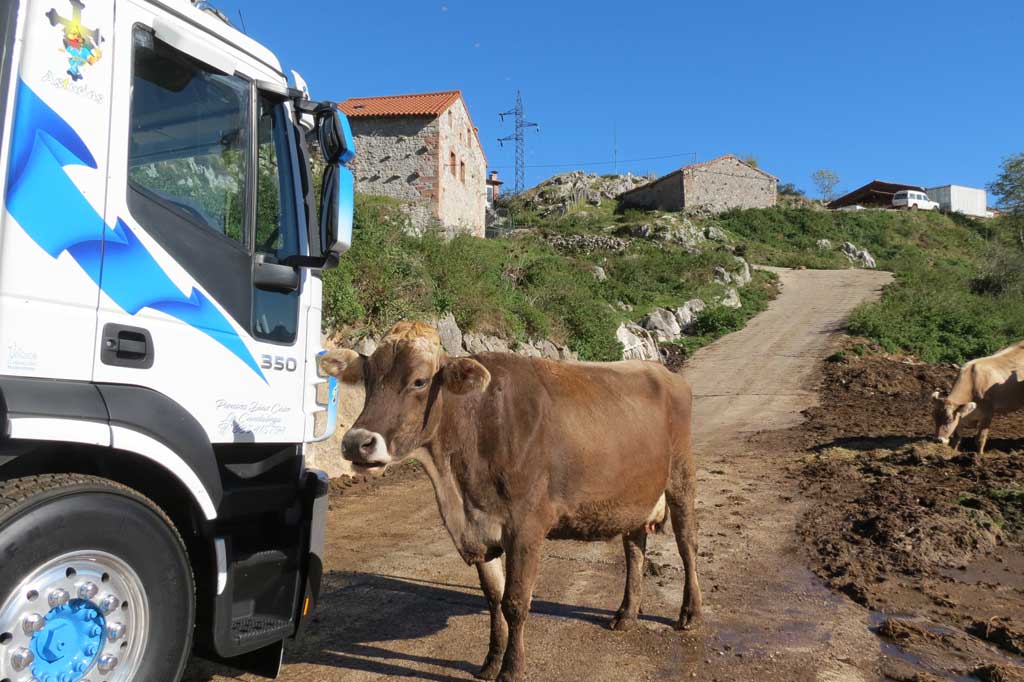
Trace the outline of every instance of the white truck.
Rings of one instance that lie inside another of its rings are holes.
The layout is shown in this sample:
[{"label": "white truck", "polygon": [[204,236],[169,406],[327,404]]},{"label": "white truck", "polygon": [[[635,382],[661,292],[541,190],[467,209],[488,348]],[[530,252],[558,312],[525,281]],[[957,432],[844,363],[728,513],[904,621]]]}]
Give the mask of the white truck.
[{"label": "white truck", "polygon": [[[189,0],[7,0],[0,4],[0,528],[0,682],[176,682],[193,652],[268,676],[277,675],[285,639],[294,637],[318,600],[327,487],[325,476],[304,467],[304,446],[333,432],[336,392],[319,373],[321,270],[334,265],[352,237],[352,176],[342,164],[355,153],[348,124],[333,103],[311,103],[300,76],[288,80],[274,54]],[[307,134],[315,135],[326,165],[318,206],[310,170]],[[328,413],[326,431],[315,434],[315,415]]]}]

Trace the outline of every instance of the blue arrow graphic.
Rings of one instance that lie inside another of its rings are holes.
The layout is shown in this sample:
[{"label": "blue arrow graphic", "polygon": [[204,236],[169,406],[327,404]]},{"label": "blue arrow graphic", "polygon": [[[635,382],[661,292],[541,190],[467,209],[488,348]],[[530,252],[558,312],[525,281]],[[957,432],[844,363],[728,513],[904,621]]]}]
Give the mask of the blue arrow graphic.
[{"label": "blue arrow graphic", "polygon": [[227,320],[206,296],[194,287],[187,297],[173,282],[130,227],[119,218],[113,229],[107,228],[102,218],[65,173],[64,166],[79,165],[97,169],[96,161],[78,134],[26,84],[19,79],[6,202],[8,211],[36,243],[55,259],[66,250],[83,270],[118,306],[133,316],[145,307],[160,311],[206,334],[241,360],[266,382],[266,378],[249,350]]}]

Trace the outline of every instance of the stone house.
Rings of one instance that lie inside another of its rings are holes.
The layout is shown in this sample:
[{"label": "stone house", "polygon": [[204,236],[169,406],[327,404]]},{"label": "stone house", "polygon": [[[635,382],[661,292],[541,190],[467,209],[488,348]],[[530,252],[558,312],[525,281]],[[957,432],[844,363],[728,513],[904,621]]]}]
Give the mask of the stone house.
[{"label": "stone house", "polygon": [[439,222],[450,235],[461,230],[483,238],[485,228],[487,159],[460,90],[430,93],[348,99],[339,105],[350,121],[358,153],[350,165],[354,174],[356,191],[368,194],[389,196],[408,201],[413,225],[418,230]]},{"label": "stone house", "polygon": [[719,212],[733,208],[753,208],[770,207],[776,205],[778,178],[731,155],[724,155],[708,161],[689,165],[646,184],[618,195],[621,208],[656,209],[666,211],[680,211],[686,209],[705,210],[711,212]]}]

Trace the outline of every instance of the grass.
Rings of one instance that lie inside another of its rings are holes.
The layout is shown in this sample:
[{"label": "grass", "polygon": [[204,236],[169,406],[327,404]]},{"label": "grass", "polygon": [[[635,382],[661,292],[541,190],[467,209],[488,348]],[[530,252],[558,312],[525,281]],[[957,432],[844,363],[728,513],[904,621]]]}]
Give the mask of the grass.
[{"label": "grass", "polygon": [[[851,317],[849,331],[876,341],[887,352],[910,354],[929,362],[961,362],[994,352],[1024,337],[1024,219],[1007,216],[994,220],[983,220],[952,214],[872,210],[844,212],[792,206],[729,211],[709,219],[692,219],[699,226],[716,225],[728,234],[751,262],[785,267],[846,268],[851,264],[838,248],[847,241],[867,250],[875,257],[878,267],[893,272],[895,281],[885,289],[881,301],[859,307]],[[587,207],[551,222],[545,229],[560,232],[620,230],[632,225],[657,221],[662,216],[656,212],[629,211],[615,214],[610,204],[599,209]],[[830,241],[831,249],[821,250],[817,245],[822,238]]]},{"label": "grass", "polygon": [[[460,236],[447,242],[432,233],[418,239],[403,234],[404,217],[397,202],[385,198],[357,197],[355,244],[338,269],[324,274],[326,327],[360,327],[377,333],[399,319],[452,313],[462,328],[519,340],[546,338],[568,345],[587,360],[619,358],[621,349],[614,337],[616,326],[658,307],[674,307],[695,296],[708,302],[722,293],[722,286],[711,283],[713,267],[735,268],[733,254],[716,244],[708,242],[699,252],[637,240],[626,251],[570,256],[557,252],[541,238],[549,235],[622,234],[640,224],[687,224],[680,216],[633,210],[618,213],[615,202],[605,201],[598,207],[582,203],[563,215],[543,217],[512,204],[517,228],[532,228],[514,239],[486,240]],[[929,362],[958,362],[991,353],[1024,337],[1024,222],[1009,216],[989,221],[929,212],[864,211],[838,212],[789,205],[766,209],[733,210],[711,218],[688,219],[697,229],[715,225],[726,233],[735,249],[753,263],[810,268],[850,268],[850,262],[838,249],[845,240],[870,251],[879,267],[895,274],[879,302],[860,306],[851,316],[849,332],[872,340],[886,351],[911,354]],[[738,311],[715,307],[700,318],[695,334],[678,342],[689,352],[743,325],[765,307],[775,293],[770,276],[760,272],[741,294],[744,306]],[[594,265],[603,267],[609,279],[598,283],[591,272]],[[831,250],[818,249],[820,239],[830,240]]]},{"label": "grass", "polygon": [[729,333],[742,329],[750,319],[767,308],[768,304],[778,293],[776,275],[763,271],[754,271],[751,283],[746,287],[739,290],[742,307],[738,309],[719,307],[713,307],[698,317],[690,335],[684,337],[674,344],[683,348],[687,357],[698,349]]},{"label": "grass", "polygon": [[821,252],[816,245],[818,239],[829,239],[835,248],[845,240],[870,251],[880,267],[894,272],[895,281],[885,289],[881,301],[859,307],[851,316],[849,332],[875,340],[885,351],[907,353],[929,362],[961,362],[994,352],[1024,337],[1024,246],[1019,239],[1019,230],[1012,218],[985,220],[928,212],[865,211],[833,212],[798,209],[768,209],[730,212],[720,217],[721,227],[746,242],[751,261],[785,266],[826,267],[847,267],[846,258],[836,251]]},{"label": "grass", "polygon": [[[324,273],[324,317],[326,329],[344,329],[352,335],[380,333],[400,319],[431,319],[451,312],[462,330],[498,335],[514,341],[547,338],[570,347],[586,360],[620,359],[622,349],[614,334],[621,322],[638,319],[657,306],[677,306],[696,296],[708,301],[723,293],[723,286],[711,283],[715,265],[736,270],[734,257],[723,249],[691,253],[676,247],[636,242],[624,252],[602,252],[573,256],[558,252],[541,238],[548,230],[567,235],[576,230],[593,231],[595,224],[616,220],[611,210],[579,209],[556,219],[537,222],[539,229],[512,239],[484,240],[463,235],[447,241],[432,231],[421,237],[408,236],[401,203],[390,199],[357,195],[354,242],[338,268]],[[713,307],[707,315],[709,327],[697,338],[686,341],[693,348],[741,325],[765,304],[771,291],[763,286],[769,275],[759,273],[755,284],[742,291],[743,311],[723,313]],[[600,264],[609,278],[599,283],[592,270]]]}]

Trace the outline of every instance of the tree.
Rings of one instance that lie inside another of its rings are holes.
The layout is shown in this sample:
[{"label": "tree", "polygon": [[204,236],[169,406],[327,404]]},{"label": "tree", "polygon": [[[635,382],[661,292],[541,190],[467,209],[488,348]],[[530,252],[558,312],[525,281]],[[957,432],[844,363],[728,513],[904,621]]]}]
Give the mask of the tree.
[{"label": "tree", "polygon": [[1001,171],[996,180],[988,185],[988,190],[994,195],[1000,198],[999,205],[1003,210],[1013,214],[1024,215],[1024,152],[1005,158],[1001,165]]},{"label": "tree", "polygon": [[830,200],[834,199],[835,188],[839,181],[839,177],[834,171],[825,169],[820,169],[811,174],[812,181],[823,198]]}]

